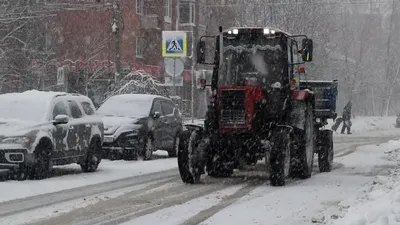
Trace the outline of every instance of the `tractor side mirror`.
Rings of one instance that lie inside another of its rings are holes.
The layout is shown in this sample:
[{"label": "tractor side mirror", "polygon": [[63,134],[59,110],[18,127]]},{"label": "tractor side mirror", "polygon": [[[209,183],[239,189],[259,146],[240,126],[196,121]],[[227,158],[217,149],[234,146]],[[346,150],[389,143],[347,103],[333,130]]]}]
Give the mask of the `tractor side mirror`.
[{"label": "tractor side mirror", "polygon": [[199,41],[197,45],[197,63],[202,64],[204,64],[206,60],[206,54],[205,56],[206,49],[206,45],[205,41]]},{"label": "tractor side mirror", "polygon": [[301,54],[302,52],[302,58],[304,62],[311,62],[313,57],[313,43],[312,39],[311,39],[306,38],[302,40],[302,49]]},{"label": "tractor side mirror", "polygon": [[197,43],[196,50],[196,59],[197,63],[207,65],[215,65],[215,55],[217,46],[216,45],[216,36],[201,36],[199,42]]}]

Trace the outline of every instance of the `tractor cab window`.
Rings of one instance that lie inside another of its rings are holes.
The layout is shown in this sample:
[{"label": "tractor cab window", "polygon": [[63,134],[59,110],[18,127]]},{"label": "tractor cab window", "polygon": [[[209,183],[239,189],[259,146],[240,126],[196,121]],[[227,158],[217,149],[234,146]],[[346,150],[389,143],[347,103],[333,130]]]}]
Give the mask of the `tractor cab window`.
[{"label": "tractor cab window", "polygon": [[219,79],[219,85],[224,86],[236,85],[241,86],[249,85],[254,86],[260,86],[269,85],[278,82],[282,83],[282,80],[288,75],[287,66],[288,61],[287,54],[287,48],[281,41],[281,39],[266,39],[250,41],[245,37],[242,39],[228,39],[224,40],[224,47],[223,62],[220,73]]}]

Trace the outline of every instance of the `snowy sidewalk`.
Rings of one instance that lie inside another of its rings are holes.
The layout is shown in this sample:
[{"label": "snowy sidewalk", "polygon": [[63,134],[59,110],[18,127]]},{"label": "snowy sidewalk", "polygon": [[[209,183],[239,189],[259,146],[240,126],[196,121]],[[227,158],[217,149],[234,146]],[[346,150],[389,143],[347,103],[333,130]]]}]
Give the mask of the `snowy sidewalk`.
[{"label": "snowy sidewalk", "polygon": [[[373,163],[382,164],[386,160],[387,167],[387,171],[381,171],[387,175],[376,176],[369,184],[365,186],[353,200],[342,201],[339,205],[339,210],[338,214],[332,214],[330,218],[338,218],[337,220],[331,219],[327,224],[342,225],[396,225],[400,224],[400,141],[391,141],[389,142],[375,147],[375,152],[377,151],[384,154],[379,155],[375,155],[375,160],[371,157],[367,161]],[[373,146],[369,146],[366,150],[372,150]]]}]

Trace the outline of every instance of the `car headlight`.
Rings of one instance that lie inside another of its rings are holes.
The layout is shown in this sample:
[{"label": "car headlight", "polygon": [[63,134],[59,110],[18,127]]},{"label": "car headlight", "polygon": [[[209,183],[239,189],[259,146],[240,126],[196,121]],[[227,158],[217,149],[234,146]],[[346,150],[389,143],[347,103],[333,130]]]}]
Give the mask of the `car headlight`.
[{"label": "car headlight", "polygon": [[30,140],[26,137],[9,137],[2,139],[0,142],[0,143],[5,144],[19,144],[24,145],[28,143],[29,141]]},{"label": "car headlight", "polygon": [[134,130],[132,131],[127,134],[126,133],[126,137],[130,137],[137,136],[139,132],[137,131],[139,130]]},{"label": "car headlight", "polygon": [[115,142],[114,141],[114,137],[112,136],[104,136],[104,137],[103,141],[109,143]]}]

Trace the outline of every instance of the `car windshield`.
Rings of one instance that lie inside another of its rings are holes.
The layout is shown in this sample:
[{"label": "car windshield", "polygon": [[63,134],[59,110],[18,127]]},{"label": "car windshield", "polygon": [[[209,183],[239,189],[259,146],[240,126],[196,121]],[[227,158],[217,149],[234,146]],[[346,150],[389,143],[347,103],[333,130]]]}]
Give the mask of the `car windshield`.
[{"label": "car windshield", "polygon": [[[48,111],[49,107],[48,106],[48,102],[37,99],[34,101],[29,98],[22,98],[17,97],[13,98],[9,98],[3,95],[0,99],[0,120],[16,120],[32,122],[45,121]],[[27,114],[27,109],[29,111]]]},{"label": "car windshield", "polygon": [[110,116],[131,117],[144,117],[149,116],[152,104],[152,100],[141,98],[129,98],[121,96],[117,96],[109,99],[102,104],[98,110],[98,114],[105,116]]}]

